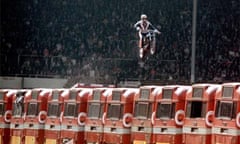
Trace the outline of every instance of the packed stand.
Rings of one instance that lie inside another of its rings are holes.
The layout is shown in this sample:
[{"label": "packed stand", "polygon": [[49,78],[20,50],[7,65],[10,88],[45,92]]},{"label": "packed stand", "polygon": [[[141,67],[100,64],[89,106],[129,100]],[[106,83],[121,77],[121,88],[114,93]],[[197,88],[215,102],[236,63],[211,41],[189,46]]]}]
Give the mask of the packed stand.
[{"label": "packed stand", "polygon": [[[1,75],[38,76],[63,77],[78,81],[85,81],[114,82],[125,79],[166,80],[189,81],[190,77],[192,20],[192,2],[184,0],[180,2],[176,0],[170,1],[165,0],[161,1],[155,0],[148,1],[144,0],[139,1],[135,0],[126,2],[122,0],[118,1],[98,0],[89,1],[85,0],[72,1],[60,0],[43,1],[36,0],[32,1],[2,1],[1,42]],[[196,80],[201,82],[210,81],[215,81],[219,82],[235,80],[236,81],[240,74],[240,62],[239,58],[240,48],[240,38],[239,33],[240,29],[239,18],[240,12],[239,8],[240,2],[235,0],[229,1],[218,0],[210,1],[198,1],[197,35],[196,56]],[[132,25],[138,20],[141,13],[147,13],[151,22],[163,33],[158,37],[157,48],[157,54],[153,56],[144,64],[138,61],[137,44],[137,33]]]}]

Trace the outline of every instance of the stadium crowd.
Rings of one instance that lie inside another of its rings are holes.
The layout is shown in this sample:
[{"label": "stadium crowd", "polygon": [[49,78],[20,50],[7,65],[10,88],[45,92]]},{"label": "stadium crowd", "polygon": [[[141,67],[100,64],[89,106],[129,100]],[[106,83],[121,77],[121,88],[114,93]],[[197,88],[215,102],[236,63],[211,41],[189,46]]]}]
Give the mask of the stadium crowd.
[{"label": "stadium crowd", "polygon": [[[181,1],[175,0],[139,0],[141,1],[133,0],[129,1],[119,0],[59,0],[43,1],[37,0],[29,1],[25,0],[17,1],[10,1],[4,0],[1,7],[2,11],[1,16],[1,51],[0,55],[1,61],[1,75],[5,75],[43,77],[67,77],[73,83],[81,81],[89,81],[91,80],[104,83],[110,83],[126,79],[163,80],[174,80],[178,81],[189,82],[191,69],[192,17],[192,2],[185,0]],[[232,81],[240,81],[240,8],[239,10],[240,2],[237,0],[232,0],[228,1],[224,0],[198,1],[197,22],[196,57],[196,81],[202,82],[213,81],[219,82]],[[157,51],[156,55],[150,57],[148,61],[144,64],[139,61],[137,50],[137,33],[132,25],[139,19],[141,13],[146,13],[151,21],[162,33],[157,39]]]}]

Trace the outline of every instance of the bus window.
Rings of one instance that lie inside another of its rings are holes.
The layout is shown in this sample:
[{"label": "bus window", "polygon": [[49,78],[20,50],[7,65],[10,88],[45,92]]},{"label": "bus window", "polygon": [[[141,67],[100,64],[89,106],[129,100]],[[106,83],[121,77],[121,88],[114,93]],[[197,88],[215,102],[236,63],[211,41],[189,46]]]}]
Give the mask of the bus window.
[{"label": "bus window", "polygon": [[158,103],[157,107],[156,118],[165,119],[173,118],[175,113],[175,103]]},{"label": "bus window", "polygon": [[0,100],[3,100],[4,94],[4,92],[0,92]]},{"label": "bus window", "polygon": [[56,117],[60,115],[60,108],[59,103],[49,103],[48,106],[48,116],[52,116]]},{"label": "bus window", "polygon": [[39,92],[40,91],[34,90],[33,89],[31,96],[32,94],[32,99],[37,99]]},{"label": "bus window", "polygon": [[100,100],[101,95],[101,91],[97,90],[96,90],[94,91],[93,92],[93,100]]},{"label": "bus window", "polygon": [[71,117],[76,117],[78,113],[78,111],[77,113],[79,105],[75,103],[65,103],[64,114],[64,116]]},{"label": "bus window", "polygon": [[28,105],[27,115],[32,116],[37,116],[38,114],[38,103],[34,102],[30,102]]},{"label": "bus window", "polygon": [[152,109],[152,104],[147,102],[136,102],[135,106],[134,115],[136,117],[146,119],[146,118],[150,118],[151,113]]},{"label": "bus window", "polygon": [[192,94],[193,98],[202,98],[203,94],[203,88],[193,88],[193,96]]},{"label": "bus window", "polygon": [[163,89],[163,99],[171,99],[171,97],[172,99],[173,89]]},{"label": "bus window", "polygon": [[112,94],[112,100],[120,101],[121,99],[121,92],[119,91],[113,91]]},{"label": "bus window", "polygon": [[95,118],[97,119],[101,117],[103,113],[103,110],[104,106],[103,108],[104,105],[100,103],[89,103],[88,110],[88,117]]},{"label": "bus window", "polygon": [[218,101],[217,103],[216,112],[216,116],[221,119],[231,119],[236,117],[237,103],[238,102],[232,102],[222,101]]},{"label": "bus window", "polygon": [[226,97],[230,97],[230,99],[233,95],[233,87],[228,87],[224,86],[223,89],[223,94],[222,92],[223,95],[221,96]]},{"label": "bus window", "polygon": [[118,119],[122,118],[122,105],[120,104],[108,104],[108,108],[107,117],[111,119]]},{"label": "bus window", "polygon": [[58,98],[60,94],[60,92],[58,91],[53,91],[52,94],[52,99],[58,99]]},{"label": "bus window", "polygon": [[76,90],[71,90],[70,92],[69,99],[76,99],[76,97],[78,93]]},{"label": "bus window", "polygon": [[4,103],[0,103],[0,115],[3,115],[4,113]]},{"label": "bus window", "polygon": [[140,99],[148,99],[150,94],[150,90],[148,89],[141,89],[140,92]]},{"label": "bus window", "polygon": [[187,104],[187,112],[186,116],[190,118],[200,118],[205,117],[206,113],[206,102],[198,101],[189,101]]},{"label": "bus window", "polygon": [[16,100],[14,101],[13,108],[13,115],[16,116],[22,116],[24,111],[24,93],[20,92],[16,94]]},{"label": "bus window", "polygon": [[20,103],[14,103],[13,106],[13,116],[22,116],[24,108],[24,105]]},{"label": "bus window", "polygon": [[[0,115],[3,115],[4,113],[4,103],[0,103]],[[0,100],[3,100],[4,94],[3,92],[0,92]]]}]

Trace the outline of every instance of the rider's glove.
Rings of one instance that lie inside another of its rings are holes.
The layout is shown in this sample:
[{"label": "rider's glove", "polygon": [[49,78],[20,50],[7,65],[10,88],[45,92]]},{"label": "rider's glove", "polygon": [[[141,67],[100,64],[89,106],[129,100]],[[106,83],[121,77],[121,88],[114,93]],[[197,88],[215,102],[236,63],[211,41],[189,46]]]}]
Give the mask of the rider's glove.
[{"label": "rider's glove", "polygon": [[161,32],[156,29],[153,31],[158,34],[161,34]]}]

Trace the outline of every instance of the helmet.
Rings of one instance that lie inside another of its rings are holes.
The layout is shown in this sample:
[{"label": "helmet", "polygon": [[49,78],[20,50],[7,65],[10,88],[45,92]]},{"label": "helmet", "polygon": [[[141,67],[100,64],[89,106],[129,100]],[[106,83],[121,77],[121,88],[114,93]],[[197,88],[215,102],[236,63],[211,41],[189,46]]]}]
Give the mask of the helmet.
[{"label": "helmet", "polygon": [[147,15],[146,14],[142,14],[141,17],[141,19],[147,19]]}]

